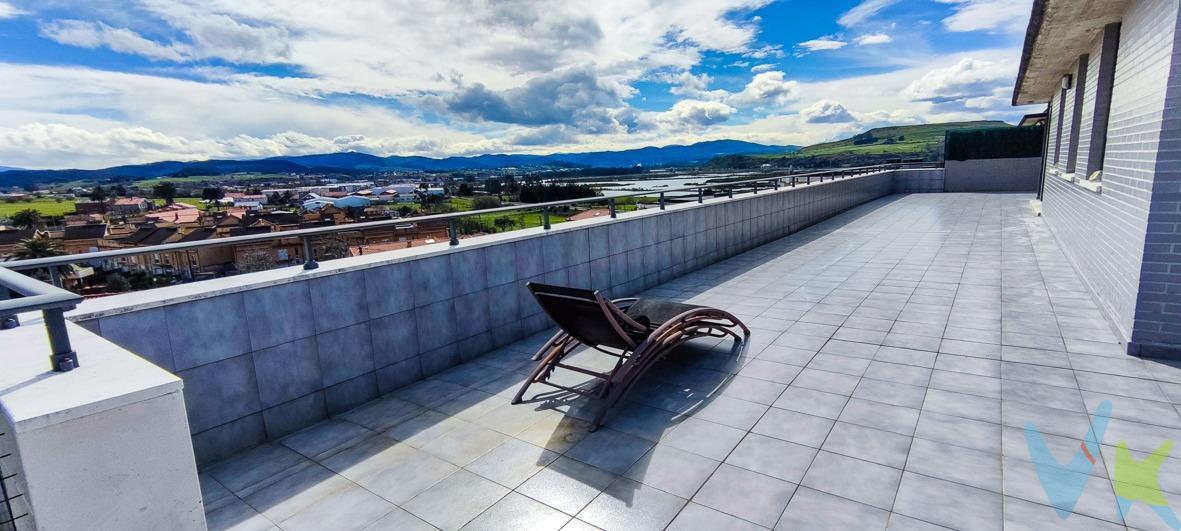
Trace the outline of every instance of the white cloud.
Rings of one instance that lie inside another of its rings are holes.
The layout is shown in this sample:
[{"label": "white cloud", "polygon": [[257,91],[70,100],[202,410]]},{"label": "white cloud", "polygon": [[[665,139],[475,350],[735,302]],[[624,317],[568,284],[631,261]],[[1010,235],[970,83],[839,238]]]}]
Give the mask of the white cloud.
[{"label": "white cloud", "polygon": [[186,47],[173,44],[169,45],[161,44],[145,38],[132,30],[112,27],[100,22],[92,22],[77,20],[58,20],[42,26],[40,31],[41,35],[62,44],[86,48],[96,48],[105,47],[117,52],[142,56],[152,60],[183,61],[189,54]]},{"label": "white cloud", "polygon": [[863,0],[862,2],[843,14],[838,20],[839,24],[847,27],[859,25],[867,21],[882,10],[896,3],[899,0]]},{"label": "white cloud", "polygon": [[836,50],[845,47],[848,43],[831,36],[827,36],[798,43],[799,47],[809,52],[832,50]]},{"label": "white cloud", "polygon": [[1017,66],[1011,60],[1003,61],[993,61],[981,60],[965,57],[953,65],[928,71],[920,78],[910,83],[903,91],[904,95],[916,101],[926,101],[939,103],[960,100],[992,94],[998,86],[1011,86]]},{"label": "white cloud", "polygon": [[28,14],[27,12],[17,8],[8,2],[0,2],[0,19],[14,18],[20,16]]},{"label": "white cloud", "polygon": [[579,67],[532,78],[524,86],[501,91],[492,91],[480,83],[462,87],[444,99],[444,106],[448,111],[472,120],[539,126],[560,124],[573,127],[586,132],[604,132],[626,126],[619,124],[614,115],[625,107],[623,100],[633,91],[630,87],[599,78],[591,67]]},{"label": "white cloud", "polygon": [[893,41],[892,37],[890,35],[883,33],[874,33],[872,34],[867,34],[859,36],[855,39],[856,44],[864,46],[889,43]]},{"label": "white cloud", "polygon": [[941,3],[950,4],[955,4],[954,13],[942,21],[948,31],[963,32],[989,30],[997,30],[1015,32],[1024,31],[1031,9],[1029,0],[936,0]]},{"label": "white cloud", "polygon": [[821,100],[800,111],[800,114],[807,123],[839,123],[856,121],[856,119],[844,106],[837,102],[829,100]]},{"label": "white cloud", "polygon": [[750,82],[740,91],[729,96],[728,102],[736,105],[780,106],[787,102],[798,98],[798,82],[783,79],[786,75],[781,71],[769,71],[756,74]]},{"label": "white cloud", "polygon": [[[71,21],[45,21],[45,35],[76,46],[109,49],[169,64],[131,74],[84,68],[0,63],[0,162],[25,167],[97,167],[162,159],[252,156],[356,149],[379,154],[442,156],[494,152],[583,151],[681,143],[726,137],[776,143],[809,143],[852,132],[878,120],[932,120],[1008,116],[1018,112],[997,99],[995,90],[1012,79],[961,83],[932,72],[954,67],[960,59],[996,63],[1017,55],[1013,49],[950,55],[929,52],[922,39],[890,62],[891,73],[808,83],[788,79],[775,59],[784,55],[783,46],[758,40],[760,22],[749,14],[769,0],[686,0],[658,6],[632,0],[604,0],[591,4],[553,0],[475,0],[458,9],[451,2],[344,0],[330,5],[314,0],[135,0],[111,9],[100,3],[71,3]],[[869,1],[851,11],[856,29],[802,43],[791,51],[836,50],[885,30],[899,40],[903,34],[875,22],[890,2]],[[679,101],[663,108],[634,109],[637,81],[664,82]],[[725,64],[751,69],[753,76],[740,90],[711,89],[736,82],[708,68]],[[854,68],[879,51],[864,48],[841,56]],[[853,121],[835,122],[814,104],[828,98],[840,98],[828,112]],[[936,90],[948,90],[956,99],[951,104],[934,97]],[[273,68],[226,67],[224,63],[281,65]]]},{"label": "white cloud", "polygon": [[645,126],[659,128],[666,131],[676,132],[687,130],[698,130],[727,121],[738,110],[724,103],[713,101],[689,100],[682,100],[674,104],[670,110],[657,113],[648,113],[641,120]]}]

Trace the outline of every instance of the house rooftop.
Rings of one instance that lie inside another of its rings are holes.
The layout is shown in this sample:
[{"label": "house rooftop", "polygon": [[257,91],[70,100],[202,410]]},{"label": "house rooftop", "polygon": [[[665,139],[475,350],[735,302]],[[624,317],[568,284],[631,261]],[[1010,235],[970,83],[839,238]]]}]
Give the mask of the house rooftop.
[{"label": "house rooftop", "polygon": [[[1181,366],[1126,356],[1083,283],[1024,194],[921,194],[880,198],[794,234],[648,289],[642,295],[726,308],[754,329],[745,346],[715,339],[690,343],[653,371],[599,431],[588,432],[591,409],[568,393],[533,387],[519,406],[509,402],[534,365],[528,358],[552,333],[543,332],[422,380],[278,440],[202,468],[201,481],[210,528],[332,525],[396,529],[525,528],[525,524],[610,529],[821,529],[840,519],[848,528],[933,527],[999,529],[1014,521],[1040,528],[1064,524],[1040,483],[1026,433],[1034,426],[1057,456],[1076,452],[1090,412],[1105,400],[1115,404],[1087,490],[1101,503],[1077,504],[1066,525],[1121,528],[1110,472],[1117,443],[1126,443],[1139,455],[1180,436]],[[609,369],[614,359],[583,349],[565,361],[592,370]],[[1139,503],[1128,514],[1128,523],[1152,524],[1157,515]],[[558,381],[568,386],[585,385],[589,379],[575,373]],[[1169,475],[1181,472],[1181,460],[1168,459]]]},{"label": "house rooftop", "polygon": [[70,225],[64,228],[63,237],[64,240],[83,240],[100,239],[106,237],[108,225],[104,223],[96,224]]}]

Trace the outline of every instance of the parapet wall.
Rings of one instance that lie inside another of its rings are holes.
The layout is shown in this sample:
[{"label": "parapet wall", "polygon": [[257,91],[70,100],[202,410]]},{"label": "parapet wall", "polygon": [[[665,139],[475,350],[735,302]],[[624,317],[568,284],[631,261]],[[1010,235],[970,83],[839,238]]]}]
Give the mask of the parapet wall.
[{"label": "parapet wall", "polygon": [[596,219],[555,225],[552,230],[531,229],[465,239],[457,247],[431,246],[330,261],[311,271],[293,267],[86,301],[70,318],[182,378],[189,425],[199,463],[207,463],[284,435],[547,328],[550,324],[523,286],[530,281],[595,288],[616,297],[632,294],[784,236],[897,189],[896,174],[906,174],[908,186],[934,192],[935,170],[907,170],[878,173],[747,195],[623,214],[617,219]]}]

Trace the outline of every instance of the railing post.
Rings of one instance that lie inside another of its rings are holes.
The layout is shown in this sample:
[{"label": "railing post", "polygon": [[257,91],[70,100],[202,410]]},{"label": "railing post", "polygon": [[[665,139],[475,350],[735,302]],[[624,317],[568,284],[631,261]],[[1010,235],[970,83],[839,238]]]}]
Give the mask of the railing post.
[{"label": "railing post", "polygon": [[733,186],[729,186],[727,189],[728,193],[728,198],[733,198]]},{"label": "railing post", "polygon": [[449,245],[453,246],[457,246],[459,243],[457,223],[455,218],[451,218],[448,222]]},{"label": "railing post", "polygon": [[54,372],[68,372],[79,366],[77,355],[72,349],[65,323],[64,310],[60,308],[43,309],[43,318],[47,330],[52,354],[50,359]]},{"label": "railing post", "polygon": [[615,219],[617,216],[617,210],[615,198],[612,197],[608,199],[609,211],[610,218]]},{"label": "railing post", "polygon": [[665,194],[664,192],[660,192],[659,197],[659,209],[661,210],[665,210],[666,205],[665,200]]},{"label": "railing post", "polygon": [[704,197],[704,189],[700,186],[697,190],[697,197],[698,201],[696,201],[700,204],[703,203]]},{"label": "railing post", "polygon": [[773,186],[774,190],[778,191],[780,184],[780,178],[777,178],[773,180]]},{"label": "railing post", "polygon": [[759,182],[757,181],[756,180],[753,184],[753,194],[757,195],[759,187]]},{"label": "railing post", "polygon": [[796,176],[792,175],[791,178],[790,185],[792,188],[796,187],[797,182],[796,181]]},{"label": "railing post", "polygon": [[[551,228],[549,209],[548,207],[543,207],[542,212],[543,230],[550,230]],[[457,243],[457,240],[453,245]]]},{"label": "railing post", "polygon": [[310,238],[305,236],[302,239],[304,258],[303,270],[313,270],[318,268],[318,264],[313,256],[312,247],[310,242]]}]

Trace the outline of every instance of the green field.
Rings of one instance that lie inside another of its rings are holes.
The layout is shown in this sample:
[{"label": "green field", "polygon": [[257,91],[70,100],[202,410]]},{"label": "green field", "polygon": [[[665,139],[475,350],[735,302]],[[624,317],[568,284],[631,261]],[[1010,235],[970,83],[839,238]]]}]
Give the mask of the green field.
[{"label": "green field", "polygon": [[[191,197],[178,197],[174,199],[175,202],[180,203],[188,204],[194,206],[200,210],[207,210],[208,206],[202,202],[201,198]],[[157,200],[158,205],[163,203],[161,200]]]},{"label": "green field", "polygon": [[19,211],[31,208],[36,210],[46,217],[52,216],[57,217],[73,213],[75,211],[74,202],[69,200],[63,200],[59,202],[55,199],[34,199],[30,201],[8,202],[0,202],[0,218],[8,218]]},{"label": "green field", "polygon": [[776,166],[815,167],[826,167],[840,165],[861,165],[885,162],[889,159],[908,159],[941,160],[943,155],[943,143],[946,132],[955,130],[1009,127],[1014,126],[1000,121],[970,121],[875,128],[845,139],[807,146],[792,154],[763,154],[720,157],[709,164],[715,167],[748,168],[770,163]]},{"label": "green field", "polygon": [[875,128],[864,133],[872,136],[873,142],[858,145],[854,143],[854,137],[832,142],[813,145],[801,149],[792,156],[798,157],[858,154],[875,155],[890,154],[905,158],[911,155],[920,155],[942,143],[946,132],[951,130],[1002,127],[1012,127],[1001,121],[976,121],[974,122],[958,122]]}]

